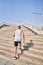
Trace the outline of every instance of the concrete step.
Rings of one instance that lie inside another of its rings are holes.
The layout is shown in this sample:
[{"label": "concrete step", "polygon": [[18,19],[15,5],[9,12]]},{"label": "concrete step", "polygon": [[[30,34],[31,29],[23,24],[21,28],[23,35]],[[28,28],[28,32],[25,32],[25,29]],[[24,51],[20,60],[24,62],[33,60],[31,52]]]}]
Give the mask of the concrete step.
[{"label": "concrete step", "polygon": [[38,36],[34,35],[25,34],[26,37],[34,38],[39,39],[43,39],[43,37],[40,37],[37,35]]},{"label": "concrete step", "polygon": [[13,32],[12,34],[7,33],[9,34],[5,34],[4,32],[4,34],[0,34],[1,37],[3,35],[3,37],[12,37],[13,36]]},{"label": "concrete step", "polygon": [[[0,45],[0,50],[4,50],[9,52],[13,52],[14,48],[14,44],[7,44],[3,43],[1,44]],[[18,48],[19,50],[19,45]],[[23,48],[23,45],[22,46]]]},{"label": "concrete step", "polygon": [[[35,53],[37,52],[29,51],[25,51],[24,54],[26,55],[34,57],[34,58],[43,59],[43,54],[40,53],[39,55],[39,52]],[[5,52],[10,50],[10,54],[11,52],[11,48],[12,50],[14,49],[10,47],[9,49],[6,45],[6,48],[5,46],[1,46],[0,49],[3,50],[5,50],[2,52],[6,51]],[[3,49],[1,49],[1,48],[2,48]],[[26,53],[27,53],[28,54],[26,54]]]},{"label": "concrete step", "polygon": [[15,65],[19,64],[18,65],[20,64],[22,65],[25,64],[17,60],[15,60],[12,58],[5,55],[7,54],[3,54],[6,56],[1,55],[2,57]]},{"label": "concrete step", "polygon": [[35,65],[35,64],[38,65],[43,65],[43,60],[40,60],[39,58],[39,60],[35,58],[30,57],[23,55],[19,56],[26,61],[29,62],[30,61]]},{"label": "concrete step", "polygon": [[42,42],[40,43],[36,42],[38,43],[34,42],[34,47],[42,47],[43,49],[43,43]]},{"label": "concrete step", "polygon": [[38,41],[42,41],[43,43],[43,39],[39,39],[33,38],[25,37],[25,40],[29,40]]},{"label": "concrete step", "polygon": [[29,45],[29,43],[34,45],[41,44],[43,45],[43,42],[35,41],[30,42],[30,40],[25,40],[26,45],[28,43]]},{"label": "concrete step", "polygon": [[43,46],[35,46],[32,48],[39,50],[43,50]]},{"label": "concrete step", "polygon": [[9,37],[11,38],[7,37],[1,37],[0,40],[9,40],[10,41],[15,39],[13,38]]},{"label": "concrete step", "polygon": [[[28,65],[29,65],[29,61],[32,61],[32,63],[36,64],[36,65],[43,65],[43,36],[42,35],[36,35],[32,33],[33,32],[24,27],[24,28],[22,27],[23,31],[24,31],[25,35],[26,38],[25,38],[25,42],[27,46],[27,43],[29,43],[30,44],[30,40],[32,40],[34,46],[33,47],[31,46],[31,47],[28,47],[28,50],[27,51],[25,50],[24,50],[22,55],[20,55],[20,59],[18,61],[14,61],[14,59],[11,57],[15,54],[13,54],[13,50],[14,50],[14,42],[13,41],[14,39],[13,39],[13,32],[15,31],[15,27],[10,27],[6,29],[3,28],[3,29],[1,29],[1,31],[0,31],[0,57],[2,55],[2,57],[3,57],[14,64],[17,65],[18,62],[18,65],[20,64],[20,65],[27,65],[28,62]],[[2,36],[4,36],[2,37]],[[35,46],[35,47],[34,47]],[[26,63],[25,63],[26,62]]]},{"label": "concrete step", "polygon": [[[7,51],[9,55],[9,51],[11,55],[12,54],[14,49],[14,48],[11,47],[11,48],[1,46],[0,49],[0,51],[1,49],[4,54],[4,50],[6,53]],[[41,55],[43,58],[43,51],[38,52],[40,51],[38,51],[28,50],[28,53],[33,55],[33,54],[40,57]],[[26,55],[27,55],[27,54],[26,53]]]},{"label": "concrete step", "polygon": [[39,44],[43,44],[43,41],[37,40],[33,40],[32,39],[33,43]]},{"label": "concrete step", "polygon": [[5,46],[9,46],[13,47],[14,46],[14,42],[12,43],[7,43],[1,42],[0,45]]},{"label": "concrete step", "polygon": [[43,36],[37,35],[29,35],[29,37],[38,38],[42,38],[43,40]]},{"label": "concrete step", "polygon": [[28,62],[20,58],[20,59],[15,60],[11,58],[5,57],[7,56],[0,55],[0,57],[1,57],[6,60],[10,62],[14,65],[35,65],[31,62]]},{"label": "concrete step", "polygon": [[43,42],[43,40],[33,39],[29,38],[25,38],[25,41],[29,41],[32,40],[32,42]]},{"label": "concrete step", "polygon": [[[29,43],[33,43],[34,45],[41,44],[43,45],[43,41],[37,40],[32,40],[32,42],[30,40],[32,39],[26,40],[28,39],[25,39],[25,43]],[[0,43],[14,43],[14,39],[2,38],[1,40],[0,38]]]},{"label": "concrete step", "polygon": [[5,49],[0,48],[0,54],[4,54],[2,55],[6,54],[6,56],[11,57],[11,55],[14,56],[13,51],[12,51]]},{"label": "concrete step", "polygon": [[39,39],[31,38],[25,38],[25,40],[29,40],[36,41],[43,42],[43,39]]},{"label": "concrete step", "polygon": [[[0,49],[4,50],[8,50],[9,51],[10,49],[10,51],[14,49],[14,47],[12,46],[1,45],[0,48]],[[12,48],[13,49],[11,49],[11,48]]]},{"label": "concrete step", "polygon": [[43,60],[43,56],[33,53],[29,51],[25,51],[23,54],[27,56],[31,56],[32,58],[36,58],[42,60]]},{"label": "concrete step", "polygon": [[23,30],[24,34],[27,35],[36,35],[30,31],[27,30],[27,32]]},{"label": "concrete step", "polygon": [[29,38],[41,39],[43,39],[43,37],[38,37],[37,35],[37,37],[34,35],[28,35],[27,33],[26,37]]},{"label": "concrete step", "polygon": [[13,42],[15,41],[11,40],[0,39],[0,43],[15,43]]},{"label": "concrete step", "polygon": [[28,56],[23,54],[23,55],[20,56],[21,58],[29,62],[31,59],[31,62],[35,65],[43,65],[43,60],[38,59],[31,56]]},{"label": "concrete step", "polygon": [[12,36],[2,36],[4,37],[0,36],[0,41],[1,39],[8,40],[13,40],[15,38]]},{"label": "concrete step", "polygon": [[[43,41],[43,39],[41,38],[31,37],[27,36],[29,37],[25,36],[25,39],[31,39],[41,41],[39,40]],[[0,35],[0,38],[6,38],[13,39],[14,38],[12,34],[12,36],[6,35],[2,37],[2,35]]]},{"label": "concrete step", "polygon": [[[36,43],[40,42],[39,43],[43,42],[43,40],[39,39],[27,38],[25,38],[25,42],[26,41],[32,40],[32,42],[38,42]],[[11,38],[7,37],[2,37],[1,36],[0,41],[2,40],[3,41],[12,41],[10,42],[14,41],[14,38],[12,37],[13,38],[9,37]]]},{"label": "concrete step", "polygon": [[[29,56],[26,56],[24,55],[24,56],[23,55],[19,57],[23,60],[27,61],[28,63],[30,60],[33,63],[38,65],[41,65],[42,64],[42,61],[39,60],[41,62],[38,62],[38,59],[37,62],[33,62],[36,61],[36,58],[35,59]],[[0,52],[1,55],[3,54],[4,56],[6,56],[8,59],[9,57],[12,58],[13,57],[13,53],[7,51],[5,51],[6,50]],[[32,61],[32,58],[34,61]],[[26,58],[24,59],[24,58]],[[28,59],[28,60],[27,60]],[[24,62],[24,61],[23,61]],[[40,64],[39,63],[40,63]]]},{"label": "concrete step", "polygon": [[33,46],[33,48],[29,48],[29,51],[36,54],[43,56],[43,50],[37,49],[36,50]]}]

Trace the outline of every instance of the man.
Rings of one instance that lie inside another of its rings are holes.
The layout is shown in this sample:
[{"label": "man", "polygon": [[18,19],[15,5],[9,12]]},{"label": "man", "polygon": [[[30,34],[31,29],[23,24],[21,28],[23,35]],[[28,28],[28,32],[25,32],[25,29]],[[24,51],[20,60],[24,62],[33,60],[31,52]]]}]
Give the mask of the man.
[{"label": "man", "polygon": [[14,52],[14,56],[15,60],[17,57],[16,56],[17,52],[18,44],[20,44],[20,50],[21,48],[21,41],[23,40],[24,43],[24,39],[25,39],[23,31],[21,30],[21,26],[18,26],[18,29],[15,31],[13,37],[14,35],[14,47],[15,45]]}]

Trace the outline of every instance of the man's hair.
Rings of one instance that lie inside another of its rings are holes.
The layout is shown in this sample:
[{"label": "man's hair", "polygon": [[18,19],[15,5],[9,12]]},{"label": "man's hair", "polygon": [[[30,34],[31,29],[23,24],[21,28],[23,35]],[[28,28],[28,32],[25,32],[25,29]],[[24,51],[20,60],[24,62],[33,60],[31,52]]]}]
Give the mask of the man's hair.
[{"label": "man's hair", "polygon": [[19,29],[21,29],[21,26],[18,26]]}]

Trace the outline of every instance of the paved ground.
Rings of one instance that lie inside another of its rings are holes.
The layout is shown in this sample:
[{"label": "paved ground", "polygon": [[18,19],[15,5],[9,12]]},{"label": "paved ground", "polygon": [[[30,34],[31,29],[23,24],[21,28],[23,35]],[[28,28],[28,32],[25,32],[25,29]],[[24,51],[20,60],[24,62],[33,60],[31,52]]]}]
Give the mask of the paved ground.
[{"label": "paved ground", "polygon": [[[16,65],[14,64],[13,64],[6,60],[2,58],[0,58],[0,65]],[[35,65],[33,64],[29,62],[30,63],[25,64],[28,65]]]},{"label": "paved ground", "polygon": [[0,59],[0,65],[14,65],[8,61],[1,58]]}]

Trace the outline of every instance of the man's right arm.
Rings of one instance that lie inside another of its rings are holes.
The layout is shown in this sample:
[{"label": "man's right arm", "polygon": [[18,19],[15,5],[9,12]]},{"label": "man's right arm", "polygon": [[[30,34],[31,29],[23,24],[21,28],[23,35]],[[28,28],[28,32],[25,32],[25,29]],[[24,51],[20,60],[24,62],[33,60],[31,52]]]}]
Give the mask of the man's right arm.
[{"label": "man's right arm", "polygon": [[23,43],[25,40],[25,36],[23,30],[22,33]]},{"label": "man's right arm", "polygon": [[15,37],[15,33],[14,31],[13,37]]}]

